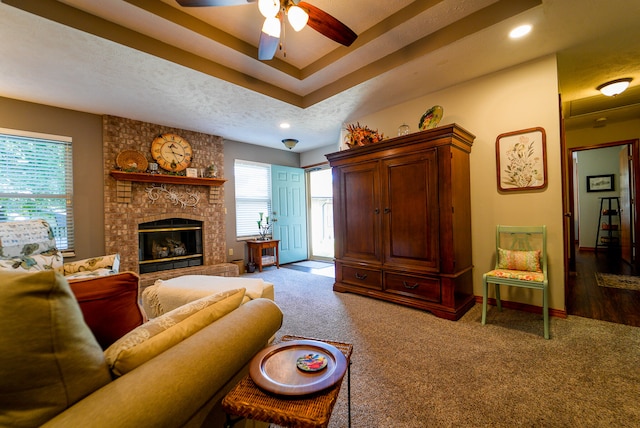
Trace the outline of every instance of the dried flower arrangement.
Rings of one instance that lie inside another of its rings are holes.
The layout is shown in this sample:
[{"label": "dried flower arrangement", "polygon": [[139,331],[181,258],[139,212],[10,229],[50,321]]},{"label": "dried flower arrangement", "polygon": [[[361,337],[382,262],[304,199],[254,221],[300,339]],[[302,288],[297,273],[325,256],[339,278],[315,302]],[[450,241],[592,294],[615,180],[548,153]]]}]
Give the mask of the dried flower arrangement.
[{"label": "dried flower arrangement", "polygon": [[384,136],[376,130],[373,130],[366,126],[363,126],[358,123],[354,124],[350,124],[345,127],[347,132],[345,139],[346,144],[351,148],[358,146],[364,146],[370,144],[379,142],[383,140]]}]

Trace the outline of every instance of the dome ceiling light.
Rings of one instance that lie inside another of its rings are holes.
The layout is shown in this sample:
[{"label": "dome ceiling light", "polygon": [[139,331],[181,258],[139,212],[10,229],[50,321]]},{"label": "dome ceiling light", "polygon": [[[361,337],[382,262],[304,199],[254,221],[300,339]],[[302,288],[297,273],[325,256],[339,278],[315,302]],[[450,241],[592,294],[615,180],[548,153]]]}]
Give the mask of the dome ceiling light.
[{"label": "dome ceiling light", "polygon": [[614,96],[618,95],[623,92],[629,87],[630,83],[633,79],[631,78],[621,78],[601,84],[596,89],[606,96]]},{"label": "dome ceiling light", "polygon": [[299,141],[296,139],[283,139],[282,142],[285,146],[286,147],[291,150],[292,149],[296,146]]}]

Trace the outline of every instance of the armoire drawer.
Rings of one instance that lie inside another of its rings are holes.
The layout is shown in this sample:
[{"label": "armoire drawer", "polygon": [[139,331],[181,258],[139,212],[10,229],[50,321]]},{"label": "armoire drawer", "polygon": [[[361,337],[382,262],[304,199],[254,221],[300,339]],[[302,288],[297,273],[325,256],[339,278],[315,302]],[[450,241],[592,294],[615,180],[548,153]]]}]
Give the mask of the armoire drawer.
[{"label": "armoire drawer", "polygon": [[369,288],[380,290],[382,289],[382,276],[380,271],[358,267],[340,265],[341,269],[342,282],[348,284]]},{"label": "armoire drawer", "polygon": [[385,275],[385,291],[389,292],[418,298],[429,301],[439,303],[441,300],[441,286],[439,278],[434,278],[399,274],[386,272]]}]

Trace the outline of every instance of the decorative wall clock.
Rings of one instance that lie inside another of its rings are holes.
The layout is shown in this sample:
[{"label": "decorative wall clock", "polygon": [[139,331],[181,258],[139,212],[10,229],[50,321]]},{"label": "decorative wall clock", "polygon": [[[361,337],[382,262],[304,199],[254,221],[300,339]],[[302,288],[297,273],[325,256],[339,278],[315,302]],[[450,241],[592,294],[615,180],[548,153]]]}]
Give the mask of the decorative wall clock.
[{"label": "decorative wall clock", "polygon": [[151,153],[153,158],[158,164],[163,169],[174,172],[182,171],[190,165],[193,152],[190,144],[183,138],[175,134],[170,133],[166,133],[160,135],[153,140],[151,147]]}]

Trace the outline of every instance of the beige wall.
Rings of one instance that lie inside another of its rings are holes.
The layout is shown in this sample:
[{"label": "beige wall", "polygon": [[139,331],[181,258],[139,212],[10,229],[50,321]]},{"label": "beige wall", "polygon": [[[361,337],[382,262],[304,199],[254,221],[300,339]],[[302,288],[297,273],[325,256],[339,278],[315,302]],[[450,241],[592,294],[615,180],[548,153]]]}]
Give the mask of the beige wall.
[{"label": "beige wall", "polygon": [[0,127],[35,132],[72,137],[73,144],[74,204],[74,213],[76,258],[86,258],[105,254],[104,227],[103,171],[102,146],[102,116],[5,98],[0,97]]},{"label": "beige wall", "polygon": [[[436,104],[444,107],[444,116],[440,124],[457,123],[477,136],[471,152],[472,239],[474,270],[474,294],[482,295],[482,274],[492,268],[494,261],[496,224],[527,225],[546,224],[548,229],[548,246],[550,281],[550,307],[561,310],[565,309],[561,183],[557,71],[555,55],[543,59],[496,73],[416,99],[370,115],[352,120],[380,131],[389,136],[397,136],[397,128],[404,122],[410,125],[412,132],[417,130],[419,120],[425,110]],[[544,127],[547,138],[548,187],[539,191],[501,193],[497,190],[496,177],[495,142],[498,134],[533,127]],[[542,302],[541,292],[505,286],[502,299],[539,306]]]}]

